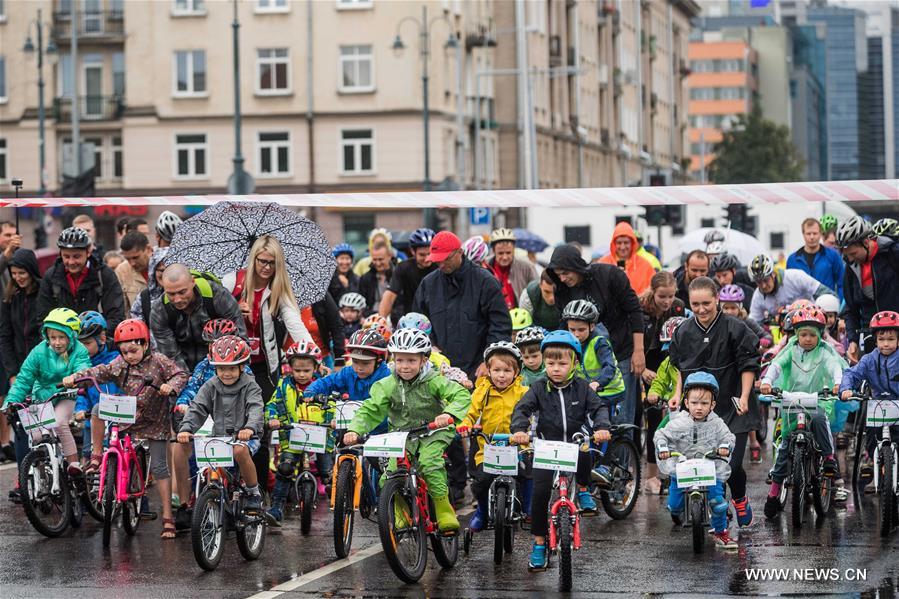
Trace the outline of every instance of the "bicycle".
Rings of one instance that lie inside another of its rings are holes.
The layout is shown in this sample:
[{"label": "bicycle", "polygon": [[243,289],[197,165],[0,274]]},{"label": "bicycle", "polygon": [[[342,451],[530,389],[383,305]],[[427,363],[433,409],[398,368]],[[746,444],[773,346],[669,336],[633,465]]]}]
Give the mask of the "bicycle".
[{"label": "bicycle", "polygon": [[[247,442],[237,440],[234,430],[228,430],[229,439],[213,437],[206,438],[190,435],[194,441],[198,464],[201,470],[197,477],[196,490],[196,500],[191,518],[190,534],[193,553],[198,565],[208,572],[216,569],[223,555],[225,530],[234,528],[239,552],[245,560],[252,561],[260,558],[265,542],[267,525],[263,510],[253,514],[244,508],[248,495],[246,485],[233,470],[233,447],[237,445],[247,446]],[[222,445],[228,449],[216,455],[215,445]]]},{"label": "bicycle", "polygon": [[591,469],[591,480],[590,490],[592,495],[600,500],[601,505],[608,516],[616,520],[626,519],[634,509],[641,487],[642,464],[639,450],[629,434],[629,430],[639,428],[631,424],[619,424],[610,426],[611,440],[604,444],[605,450],[597,450],[600,466],[604,468],[605,480],[596,470]]},{"label": "bicycle", "polygon": [[[300,513],[301,533],[305,535],[310,533],[312,518],[318,499],[318,483],[311,467],[315,453],[326,451],[327,437],[331,430],[319,422],[303,421],[298,422],[285,425],[280,429],[295,430],[305,432],[304,439],[297,444],[304,449],[294,463],[293,482],[290,494],[295,500],[294,507]],[[316,429],[325,429],[323,439],[310,439]],[[310,447],[315,451],[309,451]]]},{"label": "bicycle", "polygon": [[729,457],[718,456],[717,451],[706,452],[697,450],[691,459],[679,452],[670,452],[670,457],[677,458],[676,473],[679,488],[686,488],[685,497],[683,526],[692,528],[692,542],[694,554],[699,554],[703,553],[706,537],[706,532],[711,522],[711,508],[708,498],[708,488],[717,485],[715,460],[729,462]]}]

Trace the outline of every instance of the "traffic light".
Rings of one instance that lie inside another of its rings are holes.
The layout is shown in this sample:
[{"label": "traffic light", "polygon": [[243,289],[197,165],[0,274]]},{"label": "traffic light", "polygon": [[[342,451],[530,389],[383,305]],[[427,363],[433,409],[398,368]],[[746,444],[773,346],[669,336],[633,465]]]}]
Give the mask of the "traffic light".
[{"label": "traffic light", "polygon": [[675,228],[683,227],[685,219],[685,206],[681,205],[670,205],[665,207],[665,224]]},{"label": "traffic light", "polygon": [[665,224],[667,218],[666,209],[669,207],[662,205],[645,206],[645,218],[649,226],[659,226]]},{"label": "traffic light", "polygon": [[726,207],[726,219],[730,224],[730,228],[739,231],[744,232],[747,226],[748,214],[748,207],[744,204],[731,204]]}]

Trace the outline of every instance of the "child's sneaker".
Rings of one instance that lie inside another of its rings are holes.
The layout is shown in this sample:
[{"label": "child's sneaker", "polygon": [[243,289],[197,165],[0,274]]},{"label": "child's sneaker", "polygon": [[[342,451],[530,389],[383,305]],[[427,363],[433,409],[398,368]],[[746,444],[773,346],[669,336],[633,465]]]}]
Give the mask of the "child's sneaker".
[{"label": "child's sneaker", "polygon": [[244,510],[249,513],[259,513],[262,509],[262,498],[258,486],[252,489],[248,489],[248,493],[244,505]]},{"label": "child's sneaker", "polygon": [[459,530],[460,526],[452,504],[448,495],[443,497],[433,499],[438,527],[441,534],[450,535],[454,534]]},{"label": "child's sneaker", "polygon": [[577,496],[578,504],[580,508],[580,512],[585,515],[591,515],[596,513],[597,507],[594,499],[588,490],[579,490]]},{"label": "child's sneaker", "polygon": [[272,505],[272,507],[268,510],[268,514],[271,518],[272,524],[273,526],[280,527],[283,520],[283,513],[281,505]]},{"label": "child's sneaker", "polygon": [[484,529],[486,519],[481,510],[479,506],[474,513],[469,521],[468,528],[473,532],[479,532]]},{"label": "child's sneaker", "polygon": [[529,560],[529,571],[544,571],[547,567],[547,548],[545,544],[541,545],[535,542],[532,548]]},{"label": "child's sneaker", "polygon": [[591,472],[591,479],[597,483],[608,486],[611,484],[611,475],[608,466],[600,464],[595,467]]},{"label": "child's sneaker", "polygon": [[825,458],[822,467],[823,474],[828,477],[832,477],[836,475],[838,471],[838,465],[834,455],[830,455]]},{"label": "child's sneaker", "polygon": [[755,447],[750,447],[750,463],[762,463],[761,448],[762,447],[759,446]]},{"label": "child's sneaker", "polygon": [[738,500],[736,499],[732,500],[734,506],[737,513],[737,519],[739,527],[745,527],[751,525],[753,521],[753,512],[747,496],[745,496]]},{"label": "child's sneaker", "polygon": [[724,530],[725,531],[714,533],[716,547],[725,551],[735,551],[739,549],[737,542],[730,538],[728,531]]},{"label": "child's sneaker", "polygon": [[767,519],[773,519],[777,517],[781,510],[781,505],[779,497],[769,495],[766,500],[764,508],[764,514]]},{"label": "child's sneaker", "polygon": [[865,485],[873,479],[873,473],[874,467],[872,458],[866,456],[863,460],[861,466],[860,470],[859,481]]}]

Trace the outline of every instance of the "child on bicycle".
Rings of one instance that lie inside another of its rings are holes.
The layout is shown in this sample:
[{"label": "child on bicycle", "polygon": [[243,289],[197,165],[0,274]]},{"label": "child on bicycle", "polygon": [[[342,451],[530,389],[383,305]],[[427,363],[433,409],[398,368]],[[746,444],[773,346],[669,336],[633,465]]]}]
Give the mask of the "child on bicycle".
[{"label": "child on bicycle", "polygon": [[[818,393],[823,389],[830,389],[837,395],[846,365],[834,349],[823,340],[823,332],[827,322],[822,311],[816,307],[796,309],[791,318],[794,335],[785,347],[774,359],[762,377],[760,387],[761,394],[770,394],[773,386],[792,392]],[[766,517],[773,520],[780,512],[781,506],[779,498],[782,484],[788,473],[788,442],[794,419],[781,415],[780,441],[774,466],[771,473],[771,482],[764,510]],[[820,402],[818,411],[811,419],[809,426],[820,452],[824,456],[823,471],[825,476],[836,476],[838,471],[833,440],[830,431],[829,417],[833,414],[833,401]]]},{"label": "child on bicycle", "polygon": [[[544,439],[569,442],[571,435],[592,424],[594,442],[603,443],[611,439],[608,404],[602,401],[585,379],[577,376],[582,353],[581,344],[571,332],[558,330],[548,333],[541,344],[547,377],[531,386],[514,408],[510,429],[513,433],[512,444],[528,444],[530,439],[531,416],[537,416],[536,434]],[[554,474],[551,470],[533,470],[533,492],[531,500],[531,532],[535,536],[529,563],[531,571],[545,570],[547,562],[546,536],[548,532],[547,512],[552,491]],[[593,460],[588,452],[581,452],[578,458],[576,479],[577,485],[577,499],[582,511],[597,508],[588,488]]]},{"label": "child on bicycle", "polygon": [[[170,476],[168,466],[168,451],[171,426],[169,396],[178,393],[188,381],[188,375],[174,361],[162,354],[151,349],[149,328],[142,320],[130,319],[121,322],[115,329],[114,341],[121,355],[109,364],[92,367],[64,379],[63,383],[68,387],[74,387],[76,379],[88,377],[93,378],[100,384],[114,382],[124,394],[137,397],[135,424],[120,426],[120,430],[126,431],[135,437],[149,440],[149,453],[152,472],[162,505],[163,517],[162,539],[175,538],[175,524],[172,515]],[[99,415],[99,403],[92,410],[92,453],[89,468],[94,471],[99,468],[102,456],[97,450],[102,450],[105,427]]]},{"label": "child on bicycle", "polygon": [[[303,397],[303,393],[313,381],[321,364],[322,352],[313,341],[302,341],[293,344],[285,351],[290,373],[281,378],[272,397],[265,405],[265,417],[270,429],[277,430],[299,421],[319,423],[325,425],[330,424],[334,413],[333,407],[323,406],[311,403],[311,397]],[[279,434],[279,458],[271,507],[269,513],[278,524],[283,520],[283,508],[293,481],[296,465],[303,453],[289,449],[289,438],[290,428]],[[327,453],[316,454],[316,464],[321,485],[330,480],[333,463],[333,438],[329,435],[326,449]]]},{"label": "child on bicycle", "polygon": [[[480,426],[484,434],[508,434],[514,407],[528,389],[520,380],[521,354],[517,347],[509,342],[496,342],[485,348],[484,359],[488,375],[479,379],[471,398],[471,405],[465,418],[457,428],[457,432],[464,436],[474,426]],[[496,475],[483,472],[484,440],[477,436],[478,449],[474,457],[475,467],[473,474],[472,492],[478,503],[477,508],[469,522],[469,528],[475,532],[482,530],[487,522],[488,514],[488,498],[490,486]],[[522,506],[530,505],[523,498]]]},{"label": "child on bicycle", "polygon": [[341,323],[345,338],[349,338],[362,327],[361,318],[362,314],[367,308],[367,303],[365,299],[361,294],[354,292],[348,292],[340,296],[338,304]]},{"label": "child on bicycle", "polygon": [[[90,359],[87,349],[76,338],[82,326],[77,314],[68,308],[58,308],[50,311],[44,320],[41,329],[43,341],[32,349],[23,363],[4,401],[3,410],[9,409],[10,404],[22,403],[30,395],[34,404],[44,403],[58,391],[57,384],[67,375],[90,366]],[[68,474],[72,477],[82,477],[82,471],[74,438],[68,425],[76,402],[70,400],[56,400],[54,406],[57,423],[56,431],[67,465]],[[36,440],[40,439],[40,433],[36,430],[31,437]]]},{"label": "child on bicycle", "polygon": [[[689,458],[693,458],[695,453],[716,451],[718,456],[727,457],[733,450],[735,437],[723,420],[713,411],[720,388],[715,377],[707,372],[699,371],[689,375],[683,385],[686,410],[671,415],[668,424],[656,431],[654,438],[661,470],[670,476],[668,507],[673,521],[680,526],[685,503],[684,490],[678,486],[674,460],[669,461],[672,452],[677,452]],[[716,485],[707,488],[709,504],[712,512],[711,523],[717,547],[726,550],[734,550],[738,547],[736,542],[730,538],[727,527],[728,504],[724,494],[724,486],[730,475],[731,469],[728,462],[716,460]]]},{"label": "child on bicycle", "polygon": [[[460,385],[438,374],[428,361],[431,345],[430,339],[423,331],[415,329],[401,329],[394,333],[387,347],[394,360],[394,373],[374,384],[371,389],[371,397],[360,406],[343,439],[345,445],[352,445],[358,442],[359,436],[370,432],[388,417],[390,430],[407,430],[432,421],[440,428],[449,427],[422,438],[408,441],[406,447],[409,455],[414,456],[428,487],[428,492],[433,501],[439,532],[448,535],[455,534],[459,529],[459,523],[449,496],[444,453],[455,435],[454,427],[450,426],[451,421],[461,421],[467,413],[471,402],[470,394]],[[391,459],[390,469],[396,469],[396,461]]]},{"label": "child on bicycle", "polygon": [[543,357],[540,346],[545,336],[546,332],[543,328],[536,326],[531,326],[518,331],[515,337],[515,343],[521,353],[523,366],[521,370],[522,385],[529,386],[540,378],[545,376],[545,369],[543,363]]},{"label": "child on bicycle", "polygon": [[[101,314],[95,311],[85,311],[78,316],[82,326],[78,337],[89,353],[92,366],[110,363],[121,354],[116,351],[109,349],[107,342],[107,321]],[[92,387],[87,389],[75,399],[74,418],[78,421],[84,421],[82,455],[88,465],[92,450],[90,415],[94,406],[98,404],[100,392],[111,394],[116,394],[120,393],[118,386],[113,383],[107,383],[100,386],[100,391]]]},{"label": "child on bicycle", "polygon": [[236,435],[237,440],[246,442],[246,446],[234,445],[234,457],[247,488],[248,495],[245,508],[249,512],[259,512],[262,508],[262,500],[255,466],[252,457],[259,448],[258,436],[263,432],[263,402],[261,389],[253,377],[244,371],[244,366],[251,358],[251,349],[246,341],[234,335],[226,335],[215,341],[209,351],[209,362],[216,368],[216,376],[203,385],[191,404],[181,424],[177,438],[178,442],[184,444],[189,443],[193,434],[202,426],[208,416],[213,418],[212,436],[225,436]]}]

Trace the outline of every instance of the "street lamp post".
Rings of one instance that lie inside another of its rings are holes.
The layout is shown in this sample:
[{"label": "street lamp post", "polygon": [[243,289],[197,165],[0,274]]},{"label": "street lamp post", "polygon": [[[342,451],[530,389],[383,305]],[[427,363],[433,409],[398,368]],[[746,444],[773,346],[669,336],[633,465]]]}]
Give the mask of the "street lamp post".
[{"label": "street lamp post", "polygon": [[[39,196],[43,197],[46,193],[45,166],[45,115],[44,92],[45,83],[43,75],[43,62],[44,52],[43,37],[45,25],[42,20],[42,9],[37,9],[37,19],[29,23],[29,34],[32,25],[36,30],[37,47],[33,44],[30,34],[26,39],[23,51],[29,54],[37,50],[38,86],[39,90],[38,99],[39,145]],[[54,54],[58,51],[55,43],[51,38],[46,49],[47,54]]]},{"label": "street lamp post", "polygon": [[240,87],[239,35],[238,4],[237,0],[233,0],[232,42],[233,46],[234,111],[235,149],[233,160],[233,171],[227,183],[228,193],[232,195],[247,195],[253,193],[255,186],[253,179],[243,168],[244,158],[242,154],[241,126]]}]

